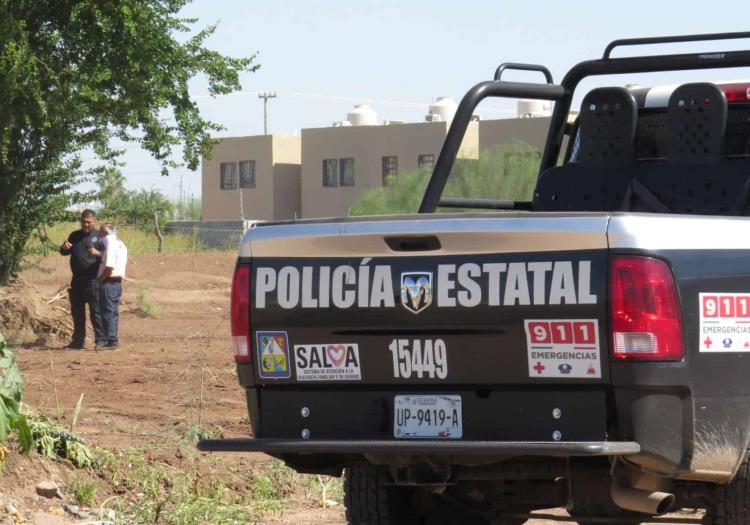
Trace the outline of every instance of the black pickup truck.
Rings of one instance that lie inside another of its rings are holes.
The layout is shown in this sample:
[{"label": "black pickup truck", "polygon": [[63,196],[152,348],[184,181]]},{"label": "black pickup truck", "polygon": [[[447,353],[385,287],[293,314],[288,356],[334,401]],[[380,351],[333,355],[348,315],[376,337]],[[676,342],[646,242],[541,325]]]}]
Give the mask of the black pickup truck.
[{"label": "black pickup truck", "polygon": [[[526,64],[502,64],[492,80],[473,86],[460,103],[417,215],[259,223],[241,242],[232,291],[232,337],[240,382],[246,394],[254,438],[202,441],[198,446],[205,451],[264,451],[301,472],[345,475],[347,518],[351,524],[438,523],[523,523],[531,510],[564,505],[583,524],[607,517],[647,522],[649,517],[685,507],[706,509],[704,524],[750,524],[750,403],[750,109],[750,83],[690,83],[662,90],[593,89],[584,96],[577,119],[569,118],[575,89],[585,77],[650,72],[750,67],[750,50],[614,58],[611,51],[622,46],[748,38],[750,32],[620,40],[609,44],[602,58],[578,64],[556,85],[546,67]],[[519,97],[555,101],[537,184],[531,202],[440,197],[473,111],[486,97]],[[500,79],[510,68],[543,72],[546,84],[511,82]],[[437,208],[478,208],[489,212],[435,213]]]}]

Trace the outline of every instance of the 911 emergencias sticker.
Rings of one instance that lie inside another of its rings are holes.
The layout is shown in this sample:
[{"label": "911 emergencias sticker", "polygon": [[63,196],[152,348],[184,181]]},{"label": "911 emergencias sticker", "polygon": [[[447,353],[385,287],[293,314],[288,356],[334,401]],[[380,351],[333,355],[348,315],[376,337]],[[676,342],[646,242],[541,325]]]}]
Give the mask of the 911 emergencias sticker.
[{"label": "911 emergencias sticker", "polygon": [[750,293],[699,293],[700,325],[699,343],[700,353],[750,352]]},{"label": "911 emergencias sticker", "polygon": [[595,379],[601,377],[600,351],[597,319],[565,320],[535,320],[524,320],[527,342],[529,376],[541,378],[584,378]]}]

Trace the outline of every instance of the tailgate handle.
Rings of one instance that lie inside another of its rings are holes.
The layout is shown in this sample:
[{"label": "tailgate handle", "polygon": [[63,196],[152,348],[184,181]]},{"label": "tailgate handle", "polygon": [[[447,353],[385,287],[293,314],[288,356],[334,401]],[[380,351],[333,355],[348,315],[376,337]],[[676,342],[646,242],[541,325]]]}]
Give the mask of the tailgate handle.
[{"label": "tailgate handle", "polygon": [[409,252],[426,251],[433,251],[441,249],[441,244],[438,238],[432,234],[427,236],[395,236],[385,237],[385,241],[393,251]]}]

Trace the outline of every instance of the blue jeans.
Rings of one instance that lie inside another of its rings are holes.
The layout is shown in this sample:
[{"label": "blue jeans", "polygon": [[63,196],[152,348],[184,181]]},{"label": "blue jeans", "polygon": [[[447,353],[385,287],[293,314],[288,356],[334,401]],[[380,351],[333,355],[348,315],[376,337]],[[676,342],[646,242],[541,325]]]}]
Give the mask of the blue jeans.
[{"label": "blue jeans", "polygon": [[100,297],[100,308],[104,332],[107,344],[118,344],[118,339],[119,306],[122,292],[122,282],[105,281],[99,285]]},{"label": "blue jeans", "polygon": [[74,327],[74,332],[72,338],[72,345],[83,347],[85,343],[86,333],[86,304],[89,304],[90,317],[94,332],[96,344],[102,344],[106,343],[106,338],[100,313],[100,295],[99,284],[96,279],[88,278],[74,277],[68,290]]}]

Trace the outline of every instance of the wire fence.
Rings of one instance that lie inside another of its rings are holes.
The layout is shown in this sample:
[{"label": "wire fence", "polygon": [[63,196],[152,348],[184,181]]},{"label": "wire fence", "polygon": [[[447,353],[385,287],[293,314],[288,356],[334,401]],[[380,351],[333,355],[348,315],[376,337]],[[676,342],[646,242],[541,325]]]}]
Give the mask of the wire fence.
[{"label": "wire fence", "polygon": [[[125,244],[132,255],[161,252],[165,253],[202,251],[208,249],[219,249],[232,250],[236,248],[245,232],[245,228],[226,228],[205,226],[201,224],[172,224],[158,228],[154,225],[115,224],[115,228],[119,237]],[[78,223],[58,223],[49,227],[39,227],[27,244],[27,254],[45,256],[58,251],[60,246],[72,232],[79,228]]]}]

